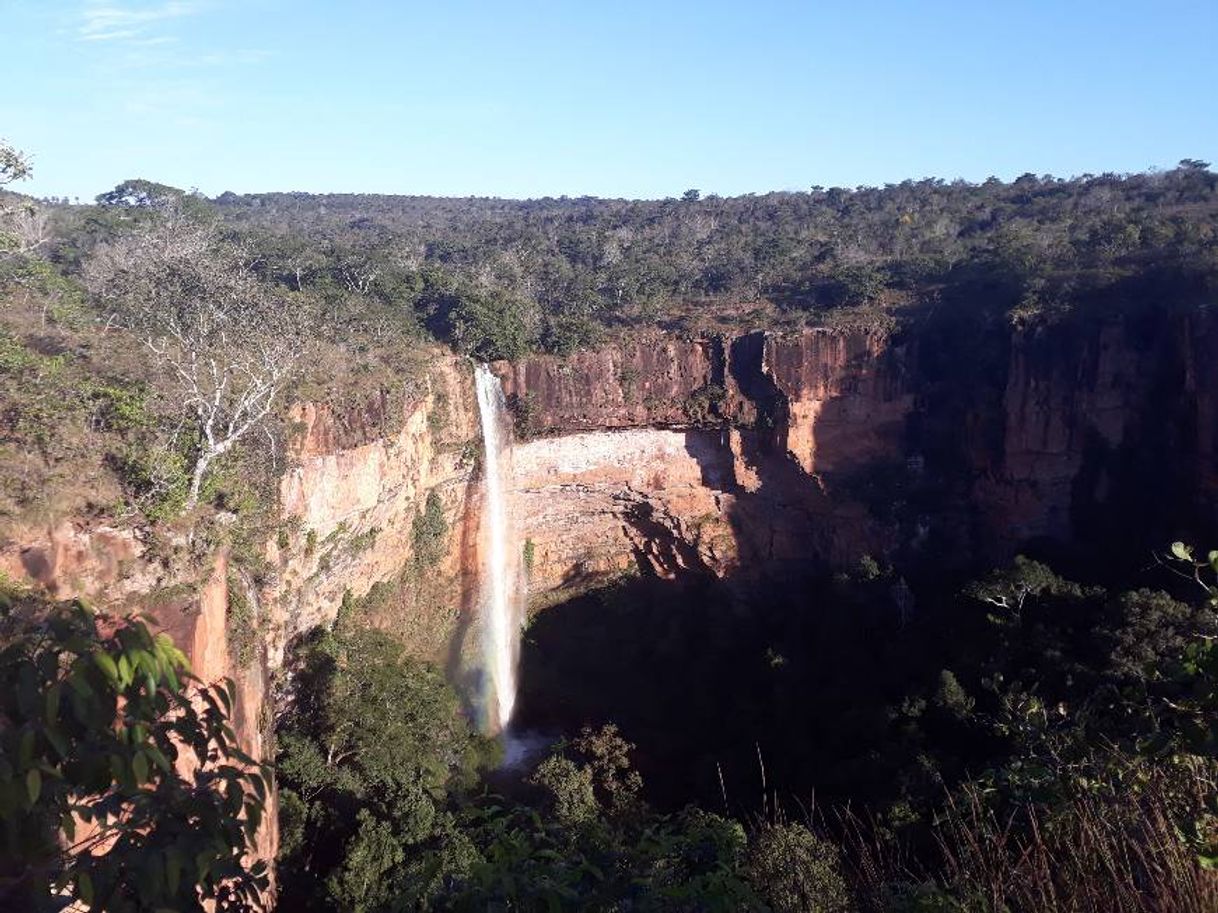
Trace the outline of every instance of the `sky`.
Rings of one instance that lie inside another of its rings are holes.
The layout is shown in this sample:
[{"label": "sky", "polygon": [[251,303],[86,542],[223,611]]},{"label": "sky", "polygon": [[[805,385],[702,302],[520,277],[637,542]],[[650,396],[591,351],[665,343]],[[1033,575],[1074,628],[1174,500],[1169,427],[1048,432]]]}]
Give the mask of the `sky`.
[{"label": "sky", "polygon": [[245,0],[0,0],[0,137],[33,155],[36,175],[19,189],[32,194],[90,198],[129,178],[142,177],[206,193],[271,191],[368,192],[464,196],[676,197],[689,187],[724,195],[825,186],[879,185],[911,178],[1011,179],[1025,172],[1063,176],[1172,167],[1185,156],[1218,162],[1218,120],[1213,62],[1218,56],[1218,0],[1052,0],[838,0],[831,2],[637,0],[548,2]]}]

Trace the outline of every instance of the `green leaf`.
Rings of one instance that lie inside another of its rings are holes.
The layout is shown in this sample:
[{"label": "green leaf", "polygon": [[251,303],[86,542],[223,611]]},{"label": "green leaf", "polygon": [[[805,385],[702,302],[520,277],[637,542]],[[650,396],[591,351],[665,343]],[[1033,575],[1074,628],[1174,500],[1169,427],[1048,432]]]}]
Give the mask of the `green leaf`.
[{"label": "green leaf", "polygon": [[62,733],[56,728],[52,727],[48,727],[43,730],[44,735],[54,748],[61,758],[67,758],[69,751],[69,747],[67,741]]},{"label": "green leaf", "polygon": [[48,689],[46,697],[45,717],[48,725],[54,726],[58,720],[62,688],[61,684],[57,684]]},{"label": "green leaf", "polygon": [[1171,552],[1174,557],[1182,561],[1192,561],[1192,548],[1180,541],[1172,542],[1171,548]]},{"label": "green leaf", "polygon": [[82,673],[80,667],[76,667],[68,679],[69,684],[79,697],[88,697],[92,696],[92,689]]},{"label": "green leaf", "polygon": [[151,745],[145,748],[144,751],[153,761],[158,766],[166,773],[171,773],[171,766],[169,761],[158,747]]},{"label": "green leaf", "polygon": [[148,759],[145,754],[141,752],[137,752],[132,759],[132,768],[137,786],[147,781],[149,768]]},{"label": "green leaf", "polygon": [[168,891],[171,897],[177,894],[179,885],[182,866],[182,860],[180,854],[174,849],[170,849],[167,854],[166,863],[166,876]]},{"label": "green leaf", "polygon": [[36,803],[40,795],[42,782],[41,774],[37,768],[28,771],[26,777],[26,786],[31,805]]},{"label": "green leaf", "polygon": [[80,872],[77,877],[77,886],[81,900],[88,906],[92,908],[94,896],[94,890],[92,880],[87,872]]},{"label": "green leaf", "polygon": [[130,662],[125,654],[118,659],[117,667],[119,678],[119,686],[124,689],[132,682],[132,670]]},{"label": "green leaf", "polygon": [[106,653],[102,652],[98,652],[93,655],[95,663],[112,682],[117,682],[119,673],[117,663]]}]

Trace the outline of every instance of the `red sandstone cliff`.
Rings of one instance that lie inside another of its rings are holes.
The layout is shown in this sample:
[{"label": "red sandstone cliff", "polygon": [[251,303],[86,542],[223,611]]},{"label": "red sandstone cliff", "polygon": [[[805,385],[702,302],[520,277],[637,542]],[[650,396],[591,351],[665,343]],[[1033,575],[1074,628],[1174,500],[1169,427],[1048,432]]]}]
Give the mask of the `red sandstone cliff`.
[{"label": "red sandstone cliff", "polygon": [[852,562],[865,553],[899,557],[935,541],[958,561],[994,560],[1038,536],[1071,543],[1103,534],[1104,517],[1135,509],[1141,492],[1153,492],[1160,474],[1176,486],[1160,504],[1165,522],[1178,510],[1181,522],[1214,522],[1214,496],[1218,489],[1215,438],[1218,421],[1218,322],[1196,313],[1145,321],[1114,319],[996,332],[981,344],[923,355],[937,340],[879,332],[812,330],[791,334],[755,333],[711,339],[636,339],[564,361],[545,355],[495,367],[535,438],[517,446],[515,501],[533,556],[532,587],[546,601],[640,563],[663,575],[686,569],[729,576],[805,566],[811,561]]}]

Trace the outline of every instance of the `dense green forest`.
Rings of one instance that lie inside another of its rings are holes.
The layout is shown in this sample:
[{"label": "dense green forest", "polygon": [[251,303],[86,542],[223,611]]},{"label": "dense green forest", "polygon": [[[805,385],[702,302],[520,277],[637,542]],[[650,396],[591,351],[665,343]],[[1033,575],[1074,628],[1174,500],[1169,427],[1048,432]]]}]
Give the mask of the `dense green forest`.
[{"label": "dense green forest", "polygon": [[[1218,906],[1218,555],[1166,544],[1149,568],[1093,568],[1073,582],[1029,557],[990,572],[916,582],[917,613],[893,612],[898,572],[871,558],[734,601],[717,588],[628,578],[529,623],[519,725],[565,736],[505,770],[500,745],[480,734],[444,673],[368,623],[369,600],[346,599],[337,623],[297,639],[276,682],[277,881],[283,910],[873,911],[877,912],[1214,911]],[[0,517],[14,525],[64,516],[119,518],[148,530],[149,554],[170,567],[228,551],[238,580],[269,575],[261,546],[294,533],[280,525],[274,501],[292,397],[355,403],[372,391],[398,403],[418,393],[437,344],[487,358],[571,351],[646,324],[691,333],[812,324],[904,327],[949,304],[1001,323],[1041,323],[1113,308],[1200,308],[1218,294],[1218,175],[1191,159],[1167,172],[972,184],[932,181],[720,199],[691,192],[667,201],[446,199],[288,194],[206,197],[142,180],[126,182],[87,206],[0,195]],[[0,899],[52,910],[68,895],[101,910],[248,909],[268,873],[244,866],[258,820],[271,808],[262,771],[233,747],[231,691],[194,691],[180,654],[135,618],[111,619],[0,579]],[[93,822],[80,837],[109,851],[74,856],[58,835]],[[0,184],[24,176],[26,163],[1,146]],[[418,514],[421,539],[445,533],[431,502]],[[189,753],[206,764],[188,778],[171,762]]]},{"label": "dense green forest", "polygon": [[1203,161],[1187,160],[1168,172],[1059,178],[1027,174],[1009,183],[993,179],[979,185],[930,179],[872,188],[835,188],[723,198],[691,192],[663,201],[549,199],[527,201],[352,195],[265,194],[204,199],[146,181],[132,181],[98,197],[98,207],[51,207],[61,240],[45,253],[70,268],[117,223],[176,198],[247,239],[258,250],[254,268],[263,280],[334,302],[354,300],[397,329],[428,333],[485,358],[514,357],[539,348],[564,354],[625,327],[654,323],[690,331],[808,323],[887,325],[909,320],[956,294],[984,295],[1014,321],[1051,318],[1092,301],[1107,307],[1152,295],[1186,306],[1212,293],[1218,269],[1218,178]]}]

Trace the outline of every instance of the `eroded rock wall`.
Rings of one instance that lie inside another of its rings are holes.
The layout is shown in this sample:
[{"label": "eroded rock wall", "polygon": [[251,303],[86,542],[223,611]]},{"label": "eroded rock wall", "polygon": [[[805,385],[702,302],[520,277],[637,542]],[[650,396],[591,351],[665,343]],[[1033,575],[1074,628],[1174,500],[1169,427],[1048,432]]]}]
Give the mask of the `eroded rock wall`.
[{"label": "eroded rock wall", "polygon": [[1037,539],[1094,547],[1115,529],[1145,522],[1147,535],[1163,537],[1173,521],[1192,529],[1214,527],[1218,472],[1215,437],[1218,424],[1218,322],[1203,313],[1159,314],[1149,317],[1082,320],[1029,329],[990,329],[988,337],[945,349],[939,340],[907,332],[809,330],[791,334],[759,332],[715,339],[638,340],[563,361],[545,356],[496,367],[535,437],[517,446],[516,506],[533,556],[531,592],[543,604],[633,566],[665,576],[678,569],[729,577],[856,561],[863,553],[898,561],[983,562],[996,560]]},{"label": "eroded rock wall", "polygon": [[[260,586],[254,574],[234,566],[225,548],[216,551],[188,525],[154,530],[111,521],[77,518],[6,528],[0,538],[0,573],[59,599],[80,598],[117,614],[144,610],[187,653],[194,673],[205,683],[231,678],[238,690],[232,722],[242,748],[255,759],[270,760],[273,717],[269,683],[290,639],[316,625],[332,623],[347,593],[359,598],[377,584],[392,583],[392,596],[368,622],[393,629],[417,653],[442,661],[453,636],[476,558],[471,552],[477,518],[475,461],[478,427],[467,361],[438,353],[425,377],[397,408],[382,394],[345,411],[305,402],[291,408],[292,445],[279,489],[282,525],[266,544],[267,576]],[[437,560],[415,569],[416,521],[432,493],[438,498],[445,530],[439,538]],[[277,819],[273,805],[257,840],[258,856],[272,862],[278,843]],[[234,628],[234,605],[241,603],[243,618]],[[249,639],[243,648],[234,649],[235,635]]]},{"label": "eroded rock wall", "polygon": [[478,417],[471,389],[470,367],[464,360],[449,356],[436,360],[419,394],[406,403],[403,414],[363,422],[351,433],[330,408],[301,403],[291,411],[298,431],[292,455],[292,465],[279,484],[286,533],[268,545],[268,558],[278,572],[276,582],[264,597],[274,608],[279,629],[272,645],[272,664],[277,663],[284,644],[297,634],[335,619],[345,594],[361,598],[376,584],[392,581],[413,567],[416,549],[416,522],[433,494],[441,503],[446,529],[439,562],[416,571],[395,596],[386,616],[372,621],[394,627],[420,654],[441,658],[455,627],[467,576],[470,538],[466,523],[474,522],[477,490]]}]

